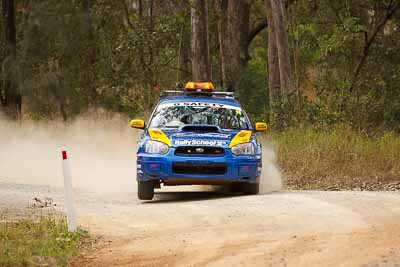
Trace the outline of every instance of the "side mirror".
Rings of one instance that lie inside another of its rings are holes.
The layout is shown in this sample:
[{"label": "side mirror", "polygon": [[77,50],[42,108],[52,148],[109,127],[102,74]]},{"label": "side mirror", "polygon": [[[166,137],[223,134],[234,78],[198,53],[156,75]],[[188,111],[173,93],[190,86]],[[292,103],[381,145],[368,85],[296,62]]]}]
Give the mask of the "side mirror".
[{"label": "side mirror", "polygon": [[145,124],[144,120],[140,119],[134,119],[130,121],[130,127],[140,129],[144,129],[145,125]]},{"label": "side mirror", "polygon": [[255,125],[255,131],[266,131],[268,128],[267,124],[262,122],[256,122]]}]

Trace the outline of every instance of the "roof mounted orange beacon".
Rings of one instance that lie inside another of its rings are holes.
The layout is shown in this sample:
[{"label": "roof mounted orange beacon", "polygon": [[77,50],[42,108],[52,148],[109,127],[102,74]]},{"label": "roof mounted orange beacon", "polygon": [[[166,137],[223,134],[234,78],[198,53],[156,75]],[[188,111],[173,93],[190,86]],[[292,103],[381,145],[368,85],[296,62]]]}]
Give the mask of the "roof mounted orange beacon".
[{"label": "roof mounted orange beacon", "polygon": [[214,85],[210,82],[187,82],[185,86],[185,91],[192,92],[212,92],[214,89]]}]

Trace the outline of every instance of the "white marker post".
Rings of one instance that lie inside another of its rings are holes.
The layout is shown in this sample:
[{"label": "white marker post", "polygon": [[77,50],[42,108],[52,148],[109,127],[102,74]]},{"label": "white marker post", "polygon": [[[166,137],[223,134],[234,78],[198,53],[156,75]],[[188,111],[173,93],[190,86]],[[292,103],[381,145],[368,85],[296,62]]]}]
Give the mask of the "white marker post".
[{"label": "white marker post", "polygon": [[73,202],[73,194],[72,187],[71,174],[70,167],[67,155],[67,151],[66,148],[63,148],[62,151],[63,168],[64,182],[64,203],[66,210],[67,216],[68,232],[72,232],[76,231],[77,226],[76,225],[76,220],[74,207]]}]

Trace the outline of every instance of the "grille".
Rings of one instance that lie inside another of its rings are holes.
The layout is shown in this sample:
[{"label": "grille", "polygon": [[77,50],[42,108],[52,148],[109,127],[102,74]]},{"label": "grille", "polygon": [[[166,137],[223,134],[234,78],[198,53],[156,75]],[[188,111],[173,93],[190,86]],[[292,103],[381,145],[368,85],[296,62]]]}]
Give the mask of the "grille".
[{"label": "grille", "polygon": [[220,163],[202,164],[184,163],[180,163],[174,162],[172,168],[173,166],[173,171],[174,173],[183,174],[211,174],[218,175],[225,174],[227,170],[227,167],[225,163]]},{"label": "grille", "polygon": [[175,155],[181,155],[188,156],[193,155],[197,156],[201,155],[208,156],[222,156],[226,153],[224,149],[220,147],[194,146],[179,146],[181,147],[177,147],[175,151]]}]

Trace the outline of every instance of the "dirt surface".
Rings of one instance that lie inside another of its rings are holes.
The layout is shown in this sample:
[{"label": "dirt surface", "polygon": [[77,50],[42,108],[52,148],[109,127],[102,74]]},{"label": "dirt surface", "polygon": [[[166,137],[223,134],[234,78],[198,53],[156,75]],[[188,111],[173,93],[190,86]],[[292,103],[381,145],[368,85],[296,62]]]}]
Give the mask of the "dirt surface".
[{"label": "dirt surface", "polygon": [[[253,196],[229,195],[216,192],[173,192],[176,188],[158,192],[154,201],[144,202],[137,200],[134,192],[120,193],[98,193],[77,190],[75,197],[79,224],[88,229],[98,240],[95,244],[73,260],[73,265],[80,266],[400,266],[400,194],[395,192],[331,192],[285,191]],[[0,183],[0,210],[3,218],[19,217],[52,211],[62,211],[62,189],[44,186],[34,186]],[[50,203],[41,206],[40,202]]]}]

